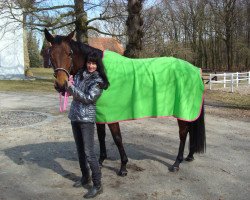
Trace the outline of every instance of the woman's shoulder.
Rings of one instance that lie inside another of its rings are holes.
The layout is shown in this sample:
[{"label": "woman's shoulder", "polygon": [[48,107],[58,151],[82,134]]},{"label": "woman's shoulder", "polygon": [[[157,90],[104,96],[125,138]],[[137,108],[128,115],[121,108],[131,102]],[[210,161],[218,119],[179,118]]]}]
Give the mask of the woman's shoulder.
[{"label": "woman's shoulder", "polygon": [[93,75],[92,73],[92,78],[91,85],[94,86],[98,86],[98,88],[103,89],[104,87],[104,82],[102,78],[99,73],[99,72],[96,71],[96,73],[95,71]]},{"label": "woman's shoulder", "polygon": [[93,78],[95,81],[95,82],[99,83],[103,83],[103,80],[100,75],[98,71],[94,71],[96,72],[93,72]]},{"label": "woman's shoulder", "polygon": [[85,71],[81,68],[82,69],[79,69],[75,75],[75,76],[79,77],[77,76],[82,76],[84,72]]}]

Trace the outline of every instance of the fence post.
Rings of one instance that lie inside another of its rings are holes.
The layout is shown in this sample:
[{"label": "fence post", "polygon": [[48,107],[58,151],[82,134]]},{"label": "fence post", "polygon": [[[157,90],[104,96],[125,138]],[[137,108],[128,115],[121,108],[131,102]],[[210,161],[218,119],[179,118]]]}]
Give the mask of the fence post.
[{"label": "fence post", "polygon": [[236,85],[238,88],[239,80],[239,74],[240,73],[236,72]]},{"label": "fence post", "polygon": [[[212,87],[211,78],[211,73],[209,76],[209,88],[211,91]],[[249,71],[249,73],[250,73],[250,72]]]},{"label": "fence post", "polygon": [[226,86],[226,73],[224,73],[224,89]]},{"label": "fence post", "polygon": [[233,81],[234,76],[233,78],[234,74],[232,72],[231,77],[231,91],[233,94],[233,87],[234,79]]}]

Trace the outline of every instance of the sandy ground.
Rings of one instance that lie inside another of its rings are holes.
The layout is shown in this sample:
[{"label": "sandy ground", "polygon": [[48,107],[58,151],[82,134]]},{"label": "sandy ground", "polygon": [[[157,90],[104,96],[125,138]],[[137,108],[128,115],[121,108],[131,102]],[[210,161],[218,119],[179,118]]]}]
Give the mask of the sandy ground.
[{"label": "sandy ground", "polygon": [[[216,199],[220,200],[233,199],[249,199],[250,189],[250,111],[239,110],[206,106],[207,153],[195,156],[195,162],[183,162],[179,172],[175,173],[168,172],[168,167],[174,162],[178,149],[179,144],[177,123],[174,118],[160,119],[147,119],[120,123],[125,148],[129,159],[127,177],[118,177],[116,173],[120,165],[120,158],[116,147],[108,130],[106,140],[109,159],[105,161],[102,170],[104,193],[95,199],[115,200],[168,199]],[[58,96],[54,94],[46,94],[0,92],[0,200],[41,200],[58,199],[73,200],[82,199],[83,194],[88,191],[82,187],[78,189],[71,187],[75,180],[79,178],[80,174],[75,146],[72,135],[70,124],[66,113],[62,114],[58,113]],[[98,143],[96,136],[96,148],[99,153]],[[187,155],[187,148],[184,154]]]}]

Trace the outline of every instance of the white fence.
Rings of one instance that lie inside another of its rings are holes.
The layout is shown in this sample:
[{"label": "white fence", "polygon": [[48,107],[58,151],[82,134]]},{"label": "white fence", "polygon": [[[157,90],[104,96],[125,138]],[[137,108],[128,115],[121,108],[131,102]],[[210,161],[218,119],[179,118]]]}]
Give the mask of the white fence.
[{"label": "white fence", "polygon": [[238,72],[234,73],[230,73],[214,74],[210,74],[209,77],[209,87],[210,91],[212,88],[212,84],[224,84],[224,88],[226,88],[228,86],[230,86],[231,90],[231,92],[234,92],[234,88],[235,86],[238,87],[240,83],[241,84],[249,84],[250,86],[250,70],[249,72],[241,73]]}]

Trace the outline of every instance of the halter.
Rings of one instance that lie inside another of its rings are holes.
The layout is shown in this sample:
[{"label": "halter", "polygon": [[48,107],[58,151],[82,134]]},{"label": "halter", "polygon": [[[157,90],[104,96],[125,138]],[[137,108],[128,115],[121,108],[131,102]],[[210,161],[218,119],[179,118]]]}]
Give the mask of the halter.
[{"label": "halter", "polygon": [[58,71],[62,71],[65,72],[68,78],[70,77],[70,74],[73,67],[73,60],[72,62],[73,58],[72,60],[73,51],[71,48],[70,52],[70,56],[71,64],[69,70],[69,71],[62,67],[56,68],[52,62],[51,63],[50,49],[49,50],[49,62],[52,67],[53,67],[54,71],[53,77],[54,76],[56,79],[56,74]]},{"label": "halter", "polygon": [[[70,76],[70,71],[71,71],[72,65],[71,63],[70,70],[68,71],[65,69],[64,68],[56,68],[56,69],[54,69],[54,73],[53,76],[56,78],[56,72],[58,72],[58,71],[64,71],[68,77],[69,79],[69,76]],[[53,64],[52,64],[53,65]],[[54,66],[53,67],[54,67]]]}]

